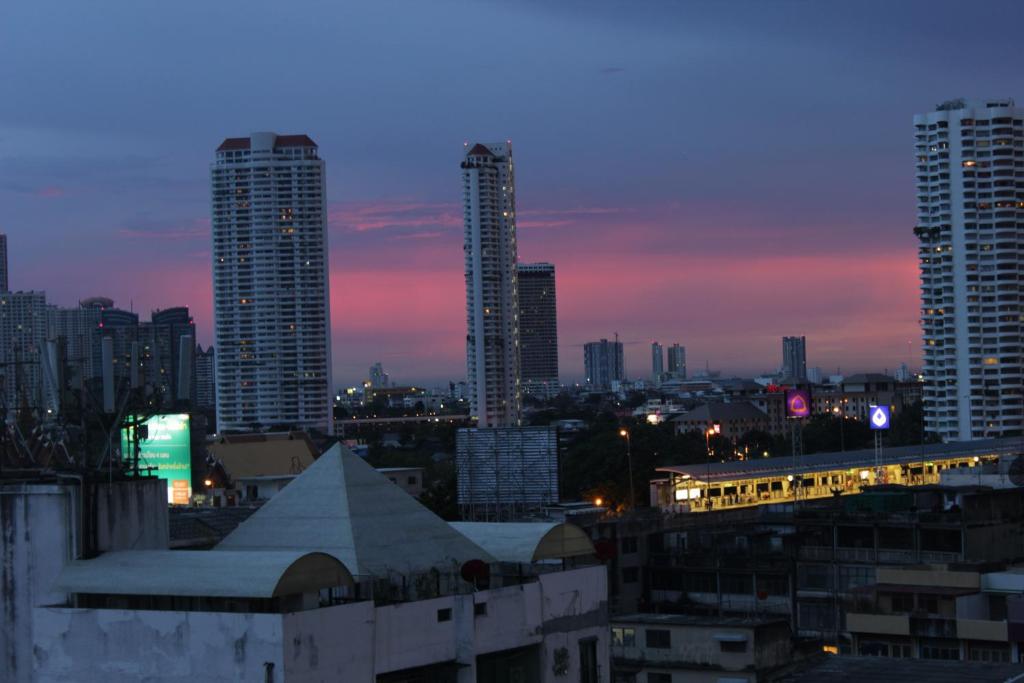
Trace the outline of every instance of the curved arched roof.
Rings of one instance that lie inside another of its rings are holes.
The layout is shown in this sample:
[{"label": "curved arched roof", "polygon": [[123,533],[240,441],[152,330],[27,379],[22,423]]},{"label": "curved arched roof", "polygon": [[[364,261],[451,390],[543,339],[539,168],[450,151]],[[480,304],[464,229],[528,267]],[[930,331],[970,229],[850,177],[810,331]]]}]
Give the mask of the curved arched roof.
[{"label": "curved arched roof", "polygon": [[194,551],[146,550],[109,552],[90,560],[78,560],[68,563],[59,574],[53,588],[58,592],[85,594],[151,595],[238,598],[266,598],[317,591],[326,588],[354,585],[352,575],[338,559],[326,553],[293,551]]},{"label": "curved arched roof", "polygon": [[465,522],[449,522],[452,527],[488,552],[500,562],[530,563],[538,561],[592,555],[596,553],[591,540],[581,528],[567,523],[542,522],[502,523]]}]

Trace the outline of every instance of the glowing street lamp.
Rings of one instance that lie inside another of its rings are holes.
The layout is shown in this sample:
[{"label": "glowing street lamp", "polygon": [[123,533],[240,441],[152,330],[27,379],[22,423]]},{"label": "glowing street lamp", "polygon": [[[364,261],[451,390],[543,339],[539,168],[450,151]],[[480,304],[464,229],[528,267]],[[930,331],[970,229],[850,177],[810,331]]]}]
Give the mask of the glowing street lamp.
[{"label": "glowing street lamp", "polygon": [[623,427],[619,432],[619,435],[626,440],[627,452],[627,459],[629,475],[629,480],[631,509],[636,510],[635,492],[631,454],[631,440],[629,431]]}]

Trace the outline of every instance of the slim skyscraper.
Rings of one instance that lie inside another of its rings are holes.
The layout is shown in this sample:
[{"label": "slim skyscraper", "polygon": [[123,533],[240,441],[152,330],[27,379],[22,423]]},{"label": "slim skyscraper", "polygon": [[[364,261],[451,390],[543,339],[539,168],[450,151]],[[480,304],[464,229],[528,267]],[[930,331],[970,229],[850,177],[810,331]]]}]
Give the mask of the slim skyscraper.
[{"label": "slim skyscraper", "polygon": [[319,157],[317,144],[306,135],[279,135],[261,131],[246,138],[228,138],[218,148],[211,169],[214,311],[215,319],[217,431],[250,429],[281,425],[331,431],[330,383],[331,357],[324,161]]},{"label": "slim skyscraper", "polygon": [[664,368],[664,354],[662,345],[657,342],[652,342],[652,380],[656,386],[660,384],[665,373]]},{"label": "slim skyscraper", "polygon": [[390,385],[390,378],[387,372],[385,371],[381,362],[375,362],[369,369],[369,378],[370,384],[373,389],[379,389],[388,388]]},{"label": "slim skyscraper", "polygon": [[138,336],[142,379],[161,399],[166,409],[183,402],[192,402],[195,397],[195,325],[187,307],[175,307],[151,312],[151,322],[140,322]]},{"label": "slim skyscraper", "polygon": [[48,314],[45,293],[32,291],[0,293],[0,369],[0,387],[4,390],[0,394],[0,415],[26,407],[37,410],[44,407],[45,393],[42,355],[47,342]]},{"label": "slim skyscraper", "polygon": [[205,351],[198,345],[195,352],[196,396],[196,406],[201,409],[208,409],[215,407],[215,353],[213,345]]},{"label": "slim skyscraper", "polygon": [[1024,260],[1020,247],[1024,228],[1022,197],[1024,162],[1020,156],[1024,141],[1024,111],[1009,98],[977,101],[952,100],[939,105],[935,111],[915,116],[917,223],[921,285],[921,319],[924,349],[924,429],[948,441],[1021,435],[1024,416],[1024,379],[1020,357],[1022,294],[1018,279]]},{"label": "slim skyscraper", "polygon": [[514,179],[511,146],[508,142],[467,145],[462,167],[465,236],[464,241],[467,306],[467,378],[470,391],[471,411],[481,427],[519,426],[521,422],[520,343]]},{"label": "slim skyscraper", "polygon": [[687,374],[686,365],[686,348],[675,342],[668,350],[668,374],[675,379],[686,379]]},{"label": "slim skyscraper", "polygon": [[584,358],[586,381],[592,388],[603,390],[612,389],[612,383],[625,380],[623,344],[617,340],[611,342],[605,339],[584,344]]},{"label": "slim skyscraper", "polygon": [[559,389],[555,266],[549,263],[518,264],[521,381],[524,393],[547,398],[556,395]]},{"label": "slim skyscraper", "polygon": [[9,292],[8,263],[8,259],[7,238],[6,234],[0,233],[0,292]]},{"label": "slim skyscraper", "polygon": [[807,379],[806,360],[806,340],[804,336],[782,337],[782,374],[784,379],[797,380],[802,381]]}]

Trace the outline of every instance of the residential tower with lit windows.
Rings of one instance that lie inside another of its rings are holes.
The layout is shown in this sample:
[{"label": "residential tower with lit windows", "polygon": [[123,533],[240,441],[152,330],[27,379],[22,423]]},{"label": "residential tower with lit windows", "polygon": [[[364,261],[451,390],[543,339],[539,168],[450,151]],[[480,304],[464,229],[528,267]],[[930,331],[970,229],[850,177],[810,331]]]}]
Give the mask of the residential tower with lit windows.
[{"label": "residential tower with lit windows", "polygon": [[922,329],[924,346],[924,428],[948,441],[1021,435],[1024,416],[1024,379],[1021,372],[1021,274],[1024,263],[1021,241],[1024,231],[1024,109],[1016,107],[1012,99],[968,101],[958,99],[945,102],[931,112],[914,116],[916,163],[917,219],[915,233],[919,239]]},{"label": "residential tower with lit windows", "polygon": [[241,431],[281,425],[330,431],[331,362],[328,263],[325,197],[325,166],[315,142],[306,135],[279,135],[263,132],[245,138],[227,138],[218,148],[211,168],[213,265],[216,362],[216,408],[218,431]]},{"label": "residential tower with lit windows", "polygon": [[463,184],[465,277],[467,301],[467,375],[472,413],[481,427],[499,427],[518,426],[521,421],[520,333],[514,179],[511,143],[467,144],[461,167]]}]

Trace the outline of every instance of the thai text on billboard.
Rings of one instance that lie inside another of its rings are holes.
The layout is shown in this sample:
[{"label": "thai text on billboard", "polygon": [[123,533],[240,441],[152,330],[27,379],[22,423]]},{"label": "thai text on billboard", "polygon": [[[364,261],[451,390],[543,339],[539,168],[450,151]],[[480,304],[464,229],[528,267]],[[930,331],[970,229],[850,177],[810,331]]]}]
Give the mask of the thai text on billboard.
[{"label": "thai text on billboard", "polygon": [[[191,483],[191,459],[189,414],[168,414],[152,416],[144,421],[148,431],[145,438],[139,441],[139,469],[152,468],[157,477],[167,482],[169,504],[188,505],[192,494]],[[131,457],[133,447],[132,440],[133,427],[125,427],[121,433],[122,457],[126,460]]]}]

